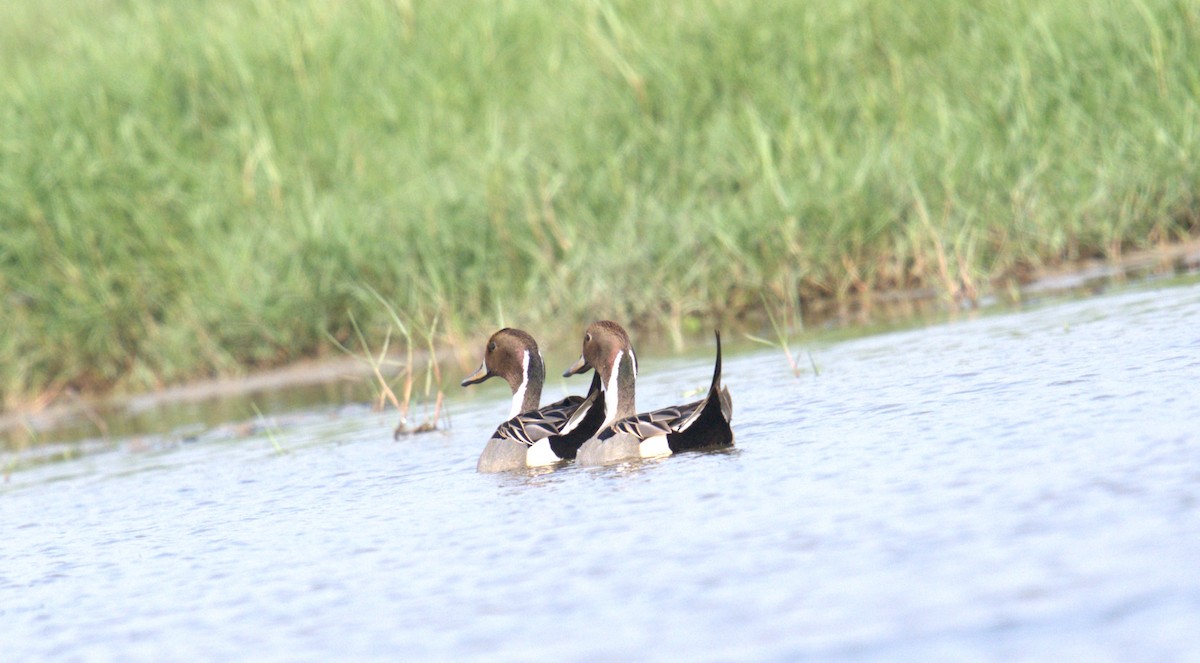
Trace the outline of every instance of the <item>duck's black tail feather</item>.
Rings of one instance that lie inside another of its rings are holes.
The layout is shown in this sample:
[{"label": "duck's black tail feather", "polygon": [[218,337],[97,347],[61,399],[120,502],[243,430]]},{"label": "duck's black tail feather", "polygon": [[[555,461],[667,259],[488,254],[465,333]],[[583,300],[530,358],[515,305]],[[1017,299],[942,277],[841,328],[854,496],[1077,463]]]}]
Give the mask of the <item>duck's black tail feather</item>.
[{"label": "duck's black tail feather", "polygon": [[731,397],[727,388],[721,385],[722,369],[722,352],[720,334],[718,330],[714,330],[716,340],[717,352],[713,377],[707,399],[711,402],[718,402],[725,422],[732,421],[732,406]]},{"label": "duck's black tail feather", "polygon": [[725,447],[733,444],[733,435],[730,426],[732,406],[728,391],[721,386],[722,358],[720,335],[716,331],[717,354],[712,382],[708,393],[700,410],[694,413],[683,429],[668,435],[668,442],[673,452],[697,449]]},{"label": "duck's black tail feather", "polygon": [[717,349],[713,376],[704,409],[708,411],[701,416],[715,416],[725,421],[724,425],[727,427],[732,417],[732,406],[731,397],[727,389],[721,385],[722,369],[722,351],[719,331],[714,331]]},{"label": "duck's black tail feather", "polygon": [[721,341],[719,331],[714,330],[716,341],[716,358],[713,377],[709,392],[711,396],[715,396],[719,392],[721,384],[722,364],[722,360]]},{"label": "duck's black tail feather", "polygon": [[601,380],[598,371],[593,371],[593,378],[588,391],[588,395],[592,394],[592,393],[601,391]]}]

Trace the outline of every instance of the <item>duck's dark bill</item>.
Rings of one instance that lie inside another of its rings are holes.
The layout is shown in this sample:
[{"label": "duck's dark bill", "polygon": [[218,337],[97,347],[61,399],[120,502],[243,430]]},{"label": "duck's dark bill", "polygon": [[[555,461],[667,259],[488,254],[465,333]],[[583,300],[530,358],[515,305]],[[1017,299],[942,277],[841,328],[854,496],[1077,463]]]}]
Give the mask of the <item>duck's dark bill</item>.
[{"label": "duck's dark bill", "polygon": [[563,377],[569,377],[572,375],[584,373],[591,368],[582,354],[575,363],[563,373]]},{"label": "duck's dark bill", "polygon": [[477,384],[493,376],[487,369],[486,364],[482,364],[474,373],[470,375],[461,382],[461,386],[465,387],[466,386]]}]

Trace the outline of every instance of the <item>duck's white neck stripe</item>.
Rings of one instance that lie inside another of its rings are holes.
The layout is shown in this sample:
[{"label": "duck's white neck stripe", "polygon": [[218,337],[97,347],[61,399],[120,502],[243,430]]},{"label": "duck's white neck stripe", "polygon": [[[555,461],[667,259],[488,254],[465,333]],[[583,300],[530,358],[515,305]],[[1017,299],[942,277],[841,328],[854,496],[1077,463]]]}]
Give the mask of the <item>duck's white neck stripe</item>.
[{"label": "duck's white neck stripe", "polygon": [[520,385],[513,396],[512,405],[509,416],[510,419],[522,413],[523,404],[529,381],[529,374],[530,354],[528,350],[525,350],[523,355],[522,370],[522,380]]},{"label": "duck's white neck stripe", "polygon": [[614,360],[607,383],[601,386],[606,391],[605,400],[605,411],[606,416],[604,421],[600,428],[602,430],[615,422],[617,415],[619,381],[618,383],[620,364],[624,354],[623,350],[617,353]]}]

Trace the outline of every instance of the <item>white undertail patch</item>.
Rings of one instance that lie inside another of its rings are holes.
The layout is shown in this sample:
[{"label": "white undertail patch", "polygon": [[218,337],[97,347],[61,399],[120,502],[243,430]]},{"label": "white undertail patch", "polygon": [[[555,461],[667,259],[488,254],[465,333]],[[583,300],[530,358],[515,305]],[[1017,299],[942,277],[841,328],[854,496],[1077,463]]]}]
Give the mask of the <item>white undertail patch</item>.
[{"label": "white undertail patch", "polygon": [[639,451],[642,458],[650,458],[668,456],[673,453],[669,446],[666,435],[654,435],[642,441],[639,447]]},{"label": "white undertail patch", "polygon": [[527,451],[526,465],[530,467],[535,467],[549,465],[559,462],[560,458],[553,452],[548,438],[545,438],[533,444]]},{"label": "white undertail patch", "polygon": [[528,350],[525,350],[523,355],[522,370],[522,380],[519,387],[513,396],[512,405],[509,415],[510,419],[522,413],[522,408],[529,381],[529,374],[530,354]]}]

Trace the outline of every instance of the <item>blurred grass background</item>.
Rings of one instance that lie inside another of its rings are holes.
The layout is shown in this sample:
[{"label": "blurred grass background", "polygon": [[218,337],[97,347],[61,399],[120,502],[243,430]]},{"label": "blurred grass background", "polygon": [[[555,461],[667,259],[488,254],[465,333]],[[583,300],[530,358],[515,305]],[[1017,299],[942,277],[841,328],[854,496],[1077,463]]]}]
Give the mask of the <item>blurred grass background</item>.
[{"label": "blurred grass background", "polygon": [[703,0],[533,3],[516,1],[316,0],[9,0],[0,27],[0,402],[10,409],[55,389],[137,389],[319,356],[351,334],[351,315],[370,331],[388,322],[372,288],[418,325],[439,315],[447,337],[485,337],[502,319],[540,334],[573,333],[595,316],[666,331],[738,315],[770,303],[845,297],[881,289],[995,284],[1041,265],[1176,241],[1200,233],[1200,3],[1190,0],[1068,2],[932,0],[924,3]]}]

